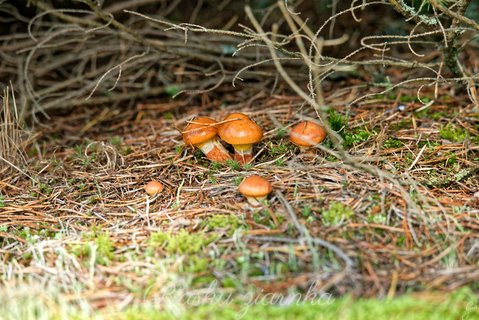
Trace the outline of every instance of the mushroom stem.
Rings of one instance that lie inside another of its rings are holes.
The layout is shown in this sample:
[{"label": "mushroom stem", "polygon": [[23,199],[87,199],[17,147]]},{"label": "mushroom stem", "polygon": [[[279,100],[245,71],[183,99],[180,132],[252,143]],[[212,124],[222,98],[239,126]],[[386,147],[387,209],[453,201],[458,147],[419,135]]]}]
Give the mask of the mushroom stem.
[{"label": "mushroom stem", "polygon": [[253,157],[252,150],[253,152],[253,145],[251,144],[243,144],[241,145],[235,145],[233,146],[235,151],[234,156],[234,160],[238,161],[241,165],[245,164],[250,163]]},{"label": "mushroom stem", "polygon": [[266,200],[267,196],[260,197],[256,197],[246,196],[246,198],[249,204],[253,207],[258,207],[262,206],[262,203]]},{"label": "mushroom stem", "polygon": [[300,153],[305,154],[315,154],[314,150],[316,150],[310,147],[300,146],[298,146],[298,147],[300,151]]},{"label": "mushroom stem", "polygon": [[224,147],[218,140],[219,139],[215,138],[208,141],[207,142],[197,146],[205,155],[209,160],[221,163],[225,163],[227,160],[231,160],[232,159],[229,153]]}]

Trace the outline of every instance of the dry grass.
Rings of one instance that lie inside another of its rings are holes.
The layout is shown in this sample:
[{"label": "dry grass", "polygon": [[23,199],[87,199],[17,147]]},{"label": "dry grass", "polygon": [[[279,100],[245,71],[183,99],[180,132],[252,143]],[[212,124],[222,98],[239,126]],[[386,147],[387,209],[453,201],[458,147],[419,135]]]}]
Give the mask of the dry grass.
[{"label": "dry grass", "polygon": [[0,177],[1,177],[9,173],[13,170],[23,172],[18,166],[25,163],[23,151],[24,143],[23,139],[25,136],[20,126],[20,119],[16,105],[13,89],[9,87],[6,87],[1,98],[0,121],[1,119],[0,128]]}]

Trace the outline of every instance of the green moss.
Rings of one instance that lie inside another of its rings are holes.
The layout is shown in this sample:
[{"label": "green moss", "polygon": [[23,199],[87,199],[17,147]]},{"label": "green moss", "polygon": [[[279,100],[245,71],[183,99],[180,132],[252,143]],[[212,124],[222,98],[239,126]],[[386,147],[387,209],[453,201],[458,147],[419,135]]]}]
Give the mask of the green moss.
[{"label": "green moss", "polygon": [[13,228],[11,228],[10,232],[14,235],[15,235],[27,241],[28,242],[33,242],[32,238],[33,236],[33,234],[30,228],[31,227],[25,226],[27,227],[20,227],[19,229]]},{"label": "green moss", "polygon": [[188,273],[201,273],[207,271],[210,264],[209,260],[206,258],[195,256],[190,256],[185,264],[184,271]]},{"label": "green moss", "polygon": [[328,155],[324,158],[329,162],[338,162],[338,158],[334,157],[336,156],[330,155]]},{"label": "green moss", "polygon": [[441,142],[437,141],[433,141],[427,140],[426,141],[422,140],[417,143],[418,147],[423,147],[425,144],[429,149],[430,150],[434,150],[437,146],[441,145]]},{"label": "green moss", "polygon": [[285,164],[285,162],[283,158],[279,158],[275,160],[274,163],[277,166],[284,166]]},{"label": "green moss", "polygon": [[403,143],[399,140],[395,138],[391,137],[384,142],[383,147],[387,149],[395,148],[399,148],[403,146]]},{"label": "green moss", "polygon": [[[80,144],[73,147],[74,151],[73,159],[83,167],[87,169],[91,168],[92,164],[96,159],[96,148],[97,150],[96,144],[91,144],[88,149],[88,154],[85,154],[85,152],[86,146],[81,144]],[[91,143],[91,141],[86,141],[85,144],[87,144]]]},{"label": "green moss", "polygon": [[246,171],[251,169],[253,165],[250,163],[245,164],[243,166],[243,170],[247,170]]},{"label": "green moss", "polygon": [[37,242],[41,239],[46,238],[54,238],[58,235],[55,231],[48,229],[51,225],[47,223],[41,222],[36,226],[38,227],[33,229],[27,226],[26,227],[2,226],[2,229],[0,231],[6,232],[8,230],[12,234],[21,238],[32,244]]},{"label": "green moss", "polygon": [[287,132],[288,133],[286,129],[285,128],[281,128],[277,131],[276,136],[276,138],[281,139],[287,136]]},{"label": "green moss", "polygon": [[202,276],[199,276],[193,279],[192,282],[192,287],[200,287],[198,288],[204,287],[210,285],[216,280],[216,277],[212,275],[206,275]]},{"label": "green moss", "polygon": [[92,257],[93,253],[95,258],[96,263],[103,265],[108,265],[109,261],[114,260],[114,246],[112,241],[108,232],[104,232],[98,231],[93,228],[93,232],[89,234],[83,236],[86,242],[80,245],[76,245],[72,246],[72,252],[77,256]]},{"label": "green moss", "polygon": [[332,201],[329,205],[328,209],[322,212],[321,214],[323,221],[326,225],[336,225],[340,224],[344,221],[350,219],[354,214],[353,210],[349,207],[339,202]]},{"label": "green moss", "polygon": [[333,109],[332,109],[328,111],[328,119],[331,129],[337,132],[341,131],[346,127],[348,123],[348,119],[347,117],[342,115]]},{"label": "green moss", "polygon": [[431,119],[436,120],[436,121],[452,116],[446,112],[436,111],[438,112],[434,112],[430,115]]},{"label": "green moss", "polygon": [[165,120],[169,121],[174,119],[174,114],[170,111],[166,111],[168,112],[164,112],[162,116],[164,120]]},{"label": "green moss", "polygon": [[221,280],[222,287],[227,288],[233,288],[237,289],[242,287],[242,286],[241,282],[237,279],[233,277],[226,277]]},{"label": "green moss", "polygon": [[182,153],[184,148],[183,147],[182,145],[178,145],[176,146],[175,147],[175,152],[176,154],[180,154]]},{"label": "green moss", "polygon": [[97,261],[100,260],[100,262],[102,261],[106,262],[114,258],[113,249],[114,249],[112,240],[111,239],[108,232],[104,233],[100,233],[96,234],[94,241],[97,247],[97,253],[96,251],[97,257]]},{"label": "green moss", "polygon": [[387,219],[387,215],[378,213],[380,214],[372,214],[368,215],[368,221],[371,222],[378,224],[385,224]]},{"label": "green moss", "polygon": [[371,132],[366,129],[362,129],[358,128],[353,131],[348,131],[343,133],[344,143],[345,147],[351,147],[358,144],[365,142],[372,134]]},{"label": "green moss", "polygon": [[226,163],[226,165],[230,167],[231,169],[236,170],[236,171],[241,170],[241,165],[238,161],[234,160],[227,160]]},{"label": "green moss", "polygon": [[238,176],[236,177],[235,177],[233,182],[235,186],[239,186],[242,181],[243,181],[243,177],[239,176]]},{"label": "green moss", "polygon": [[290,145],[286,143],[282,143],[284,144],[272,145],[270,148],[270,155],[273,157],[281,155],[287,152],[290,147]]},{"label": "green moss", "polygon": [[405,128],[410,124],[410,120],[406,119],[402,119],[402,120],[398,122],[391,125],[391,129],[393,132],[398,131]]},{"label": "green moss", "polygon": [[223,166],[220,162],[216,162],[212,161],[210,167],[212,172],[218,172],[218,170],[220,170]]},{"label": "green moss", "polygon": [[[407,95],[401,95],[400,100],[398,100],[402,103],[415,102],[417,98],[417,96]],[[391,99],[392,100],[396,99],[395,98]]]},{"label": "green moss", "polygon": [[71,178],[73,179],[68,179],[67,183],[74,188],[79,191],[82,192],[86,191],[89,187],[86,182],[87,181],[83,179]]},{"label": "green moss", "polygon": [[238,217],[234,215],[227,215],[217,214],[219,215],[214,215],[210,217],[205,221],[202,224],[210,230],[223,229],[227,229],[227,236],[231,236],[234,232],[236,230],[242,226],[244,226]]},{"label": "green moss", "polygon": [[53,191],[53,189],[49,184],[45,183],[40,183],[38,186],[39,189],[41,193],[48,195],[50,195]]},{"label": "green moss", "polygon": [[199,160],[203,159],[204,155],[202,151],[198,149],[196,149],[193,153],[194,158],[198,160]]},{"label": "green moss", "polygon": [[422,109],[424,110],[414,112],[414,116],[419,119],[427,119],[431,118],[432,113],[431,110],[427,109]]},{"label": "green moss", "polygon": [[457,164],[457,155],[455,153],[451,152],[447,152],[445,155],[446,158],[447,156],[446,162],[445,160],[445,165],[448,166],[455,166],[453,165]]},{"label": "green moss", "polygon": [[208,218],[204,223],[208,228],[212,229],[223,228],[227,228],[231,227],[236,228],[241,224],[238,217],[234,215],[227,215],[217,214],[219,215],[214,215]]},{"label": "green moss", "polygon": [[[256,223],[261,225],[270,227],[272,229],[276,229],[277,227],[272,220],[270,212],[267,210],[256,210],[252,215],[253,221]],[[278,220],[281,221],[282,217],[278,215]],[[267,205],[267,201],[263,202]]]},{"label": "green moss", "polygon": [[467,136],[468,135],[466,130],[459,126],[450,123],[445,126],[442,126],[439,131],[439,135],[443,138],[453,142],[462,142]]},{"label": "green moss", "polygon": [[0,196],[0,208],[5,207],[6,205],[5,201],[5,197],[1,195]]},{"label": "green moss", "polygon": [[[191,307],[181,315],[170,313],[149,308],[143,308],[135,307],[112,316],[111,319],[121,320],[126,319],[132,320],[155,319],[180,319],[184,320],[197,319],[227,320],[240,319],[247,320],[270,319],[284,320],[291,319],[330,320],[334,319],[353,320],[386,319],[403,320],[407,319],[422,320],[446,320],[459,319],[470,320],[479,318],[479,308],[476,297],[470,290],[464,289],[449,295],[440,295],[432,293],[433,298],[429,298],[427,292],[424,296],[418,295],[414,296],[408,295],[389,300],[385,299],[365,299],[355,300],[348,296],[337,299],[328,294],[322,294],[318,293],[313,301],[301,301],[299,295],[294,302],[287,305],[280,305],[282,295],[265,294],[250,301],[233,300],[226,304],[212,299],[219,299],[219,295],[211,297],[212,303]],[[230,295],[224,295],[225,301]]]},{"label": "green moss", "polygon": [[216,235],[212,236],[209,236],[201,232],[195,233],[190,233],[183,229],[179,233],[173,234],[170,232],[164,232],[160,231],[151,234],[149,241],[149,250],[150,254],[158,248],[163,248],[168,254],[194,254],[201,251],[210,243],[216,239]]},{"label": "green moss", "polygon": [[312,213],[312,209],[311,207],[307,205],[308,206],[303,207],[301,211],[301,213],[302,217],[306,218],[310,217],[310,216]]},{"label": "green moss", "polygon": [[122,144],[122,138],[119,136],[113,136],[112,138],[111,136],[110,143],[112,145],[118,147]]},{"label": "green moss", "polygon": [[174,85],[170,85],[165,88],[165,93],[169,95],[170,97],[174,97],[175,96],[180,92],[180,88],[179,87]]}]

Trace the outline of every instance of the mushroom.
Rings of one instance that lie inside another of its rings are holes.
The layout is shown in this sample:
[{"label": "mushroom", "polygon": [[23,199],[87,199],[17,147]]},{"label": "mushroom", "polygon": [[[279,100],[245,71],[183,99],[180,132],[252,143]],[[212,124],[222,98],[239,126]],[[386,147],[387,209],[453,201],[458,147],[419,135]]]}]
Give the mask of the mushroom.
[{"label": "mushroom", "polygon": [[218,133],[221,139],[230,144],[233,145],[235,152],[234,159],[243,165],[250,162],[252,159],[252,154],[253,144],[259,142],[263,136],[263,132],[262,128],[249,118],[249,117],[242,113],[232,113],[226,117],[223,123],[218,128]]},{"label": "mushroom", "polygon": [[197,117],[187,125],[182,133],[183,140],[187,144],[198,147],[206,156],[209,160],[222,163],[226,162],[227,160],[231,160],[231,156],[218,139],[217,136],[218,130],[217,125],[217,121],[207,117]]},{"label": "mushroom", "polygon": [[145,191],[148,195],[153,196],[163,191],[164,187],[162,183],[158,181],[152,180],[153,181],[149,181],[145,186]]},{"label": "mushroom", "polygon": [[326,132],[324,128],[320,125],[315,122],[311,121],[302,121],[293,127],[290,133],[290,141],[294,144],[300,147],[300,149],[305,149],[320,143],[326,138]]},{"label": "mushroom", "polygon": [[261,205],[261,202],[265,200],[270,192],[272,191],[272,187],[269,181],[262,177],[257,175],[253,175],[244,179],[240,184],[238,189],[241,194],[245,196],[249,203],[253,206],[257,206]]}]

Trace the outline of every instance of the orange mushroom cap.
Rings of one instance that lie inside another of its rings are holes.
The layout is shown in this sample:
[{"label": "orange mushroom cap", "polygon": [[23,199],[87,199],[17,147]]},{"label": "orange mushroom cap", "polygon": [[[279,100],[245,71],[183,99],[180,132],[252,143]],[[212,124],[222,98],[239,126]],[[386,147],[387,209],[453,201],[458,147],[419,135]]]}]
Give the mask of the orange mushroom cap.
[{"label": "orange mushroom cap", "polygon": [[244,179],[239,186],[239,192],[247,197],[257,198],[261,198],[265,197],[272,191],[272,187],[269,181],[262,177],[257,175],[253,175]]},{"label": "orange mushroom cap", "polygon": [[164,187],[162,183],[158,181],[152,180],[147,183],[145,187],[145,191],[148,195],[152,196],[159,193],[163,191]]},{"label": "orange mushroom cap", "polygon": [[249,117],[243,113],[238,112],[236,113],[232,113],[228,115],[225,119],[225,120],[238,119],[248,120],[252,121],[250,117]]},{"label": "orange mushroom cap", "polygon": [[[263,136],[263,132],[262,128],[249,118],[249,117],[242,113],[234,113],[227,116],[224,120],[231,120],[226,122],[221,124],[218,129],[218,133],[221,139],[232,145],[244,145],[257,143],[261,140]],[[232,120],[233,119],[238,119],[236,120]]]},{"label": "orange mushroom cap", "polygon": [[290,141],[298,146],[303,147],[309,147],[319,143],[323,141],[326,137],[326,132],[324,128],[320,125],[312,121],[304,121],[299,123],[293,127],[290,133]]},{"label": "orange mushroom cap", "polygon": [[215,137],[218,132],[218,128],[214,125],[218,122],[208,117],[197,117],[190,122],[185,128],[182,134],[183,140],[188,144],[192,145],[196,145],[201,144]]}]

